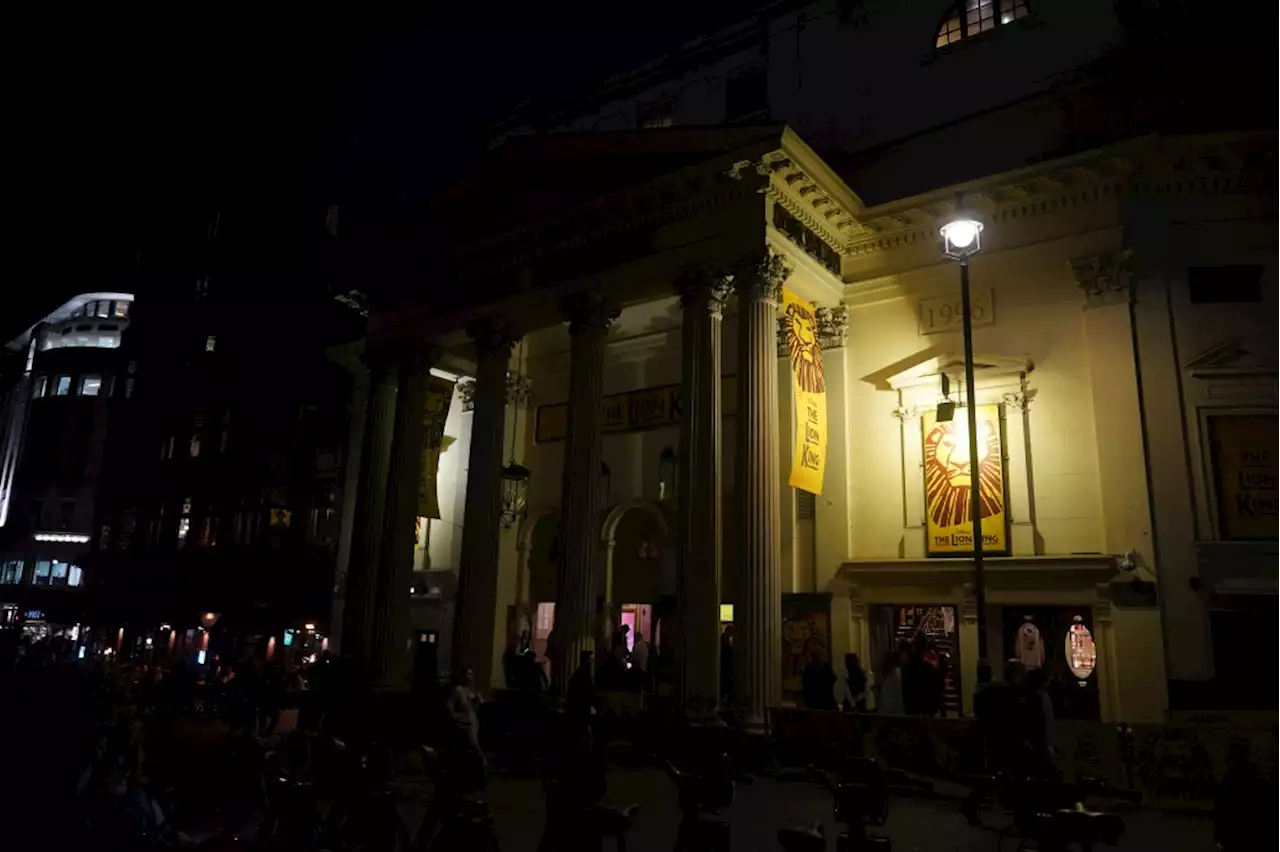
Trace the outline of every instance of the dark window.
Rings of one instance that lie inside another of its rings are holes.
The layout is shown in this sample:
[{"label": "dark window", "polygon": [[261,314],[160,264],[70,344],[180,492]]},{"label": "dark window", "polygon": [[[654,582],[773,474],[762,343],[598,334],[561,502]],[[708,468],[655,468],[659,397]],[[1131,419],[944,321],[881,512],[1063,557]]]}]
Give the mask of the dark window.
[{"label": "dark window", "polygon": [[1195,304],[1262,302],[1262,277],[1265,268],[1261,265],[1227,265],[1210,267],[1189,267],[1188,274],[1190,301]]},{"label": "dark window", "polygon": [[766,118],[768,109],[767,84],[767,74],[764,66],[758,66],[728,79],[726,86],[726,109],[725,120],[729,122],[757,118]]}]

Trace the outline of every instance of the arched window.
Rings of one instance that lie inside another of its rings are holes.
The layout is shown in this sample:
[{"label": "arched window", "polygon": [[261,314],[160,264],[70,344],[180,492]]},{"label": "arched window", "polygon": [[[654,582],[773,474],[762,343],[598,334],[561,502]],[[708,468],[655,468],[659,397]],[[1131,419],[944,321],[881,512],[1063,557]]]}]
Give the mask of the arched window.
[{"label": "arched window", "polygon": [[1027,0],[958,0],[940,24],[936,35],[935,48],[942,48],[978,34],[1029,15]]}]

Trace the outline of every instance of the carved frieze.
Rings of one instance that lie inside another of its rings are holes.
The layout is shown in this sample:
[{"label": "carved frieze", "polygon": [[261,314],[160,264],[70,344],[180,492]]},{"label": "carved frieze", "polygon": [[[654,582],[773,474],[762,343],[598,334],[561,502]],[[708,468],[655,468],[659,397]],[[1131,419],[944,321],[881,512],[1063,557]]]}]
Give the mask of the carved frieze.
[{"label": "carved frieze", "polygon": [[1116,304],[1127,304],[1132,298],[1132,278],[1130,270],[1131,251],[1123,250],[1070,260],[1069,266],[1084,297],[1086,309]]}]

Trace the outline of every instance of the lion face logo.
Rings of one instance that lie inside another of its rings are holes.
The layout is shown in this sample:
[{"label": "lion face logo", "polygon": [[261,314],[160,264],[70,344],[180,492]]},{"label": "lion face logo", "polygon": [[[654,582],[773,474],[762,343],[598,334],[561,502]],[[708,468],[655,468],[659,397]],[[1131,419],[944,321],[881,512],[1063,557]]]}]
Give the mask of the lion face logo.
[{"label": "lion face logo", "polygon": [[823,365],[816,335],[816,319],[812,311],[807,310],[804,306],[792,302],[787,304],[785,309],[786,333],[792,368],[801,389],[808,393],[818,394],[825,393],[825,378]]},{"label": "lion face logo", "polygon": [[[926,488],[931,518],[938,527],[952,527],[971,522],[971,476],[975,465],[971,462],[966,423],[960,420],[935,424],[926,435],[924,453]],[[997,515],[1003,509],[1001,454],[998,428],[991,420],[980,419],[978,423],[977,460],[981,501],[981,518]]]}]

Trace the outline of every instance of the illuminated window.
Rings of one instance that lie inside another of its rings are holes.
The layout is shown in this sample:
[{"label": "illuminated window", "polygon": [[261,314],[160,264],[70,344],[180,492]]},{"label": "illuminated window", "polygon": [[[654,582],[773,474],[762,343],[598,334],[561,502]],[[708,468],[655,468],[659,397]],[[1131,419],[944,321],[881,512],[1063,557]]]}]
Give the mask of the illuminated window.
[{"label": "illuminated window", "polygon": [[53,559],[51,567],[50,585],[57,586],[63,586],[68,584],[68,563],[63,562]]},{"label": "illuminated window", "polygon": [[82,569],[73,564],[69,566],[67,585],[74,587],[81,586],[83,582]]},{"label": "illuminated window", "polygon": [[113,316],[117,318],[124,318],[128,316],[129,308],[129,303],[122,301],[113,302]]},{"label": "illuminated window", "polygon": [[50,585],[51,562],[48,560],[38,560],[35,565],[32,581],[32,585]]},{"label": "illuminated window", "polygon": [[98,348],[116,348],[118,345],[118,341],[115,337],[105,336],[98,337]]},{"label": "illuminated window", "polygon": [[205,352],[214,352],[216,345],[216,337],[211,335],[206,338],[205,345]]},{"label": "illuminated window", "polygon": [[71,378],[69,375],[57,376],[55,394],[57,396],[65,396],[69,395]]},{"label": "illuminated window", "polygon": [[23,562],[19,560],[8,560],[0,565],[0,585],[16,585],[21,582],[23,570]]},{"label": "illuminated window", "polygon": [[947,13],[937,31],[935,41],[935,48],[942,48],[993,29],[998,25],[1007,24],[1030,15],[1026,0],[959,0]]},{"label": "illuminated window", "polygon": [[102,384],[102,376],[92,375],[82,377],[79,393],[82,396],[98,396],[100,392]]},{"label": "illuminated window", "polygon": [[48,388],[48,378],[44,376],[41,376],[36,379],[33,395],[34,398],[41,398],[46,395]]}]

